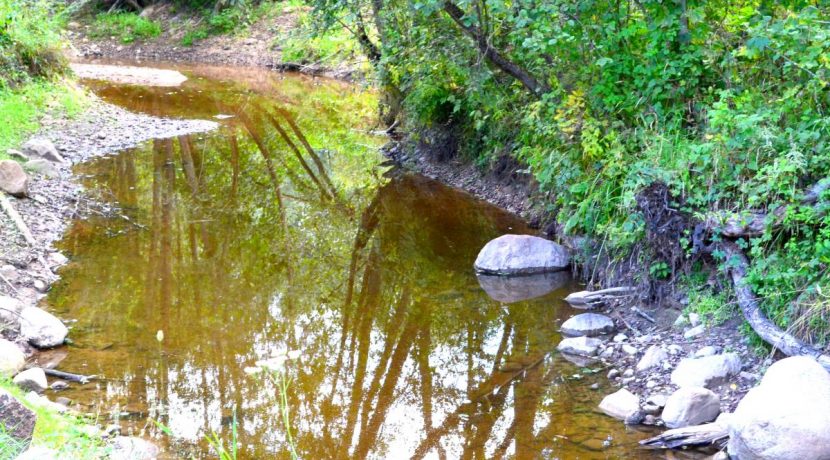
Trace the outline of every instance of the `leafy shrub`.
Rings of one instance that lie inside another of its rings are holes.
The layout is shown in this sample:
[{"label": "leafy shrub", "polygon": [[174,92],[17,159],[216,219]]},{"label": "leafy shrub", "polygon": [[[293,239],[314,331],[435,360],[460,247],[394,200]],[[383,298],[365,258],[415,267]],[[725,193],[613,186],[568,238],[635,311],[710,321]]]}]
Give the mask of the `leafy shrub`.
[{"label": "leafy shrub", "polygon": [[0,89],[24,83],[35,77],[42,77],[54,75],[63,71],[65,67],[65,61],[60,52],[61,40],[59,33],[62,21],[57,12],[50,9],[53,5],[45,1],[0,0]]},{"label": "leafy shrub", "polygon": [[131,12],[117,12],[115,13],[103,13],[96,16],[90,36],[95,38],[108,37],[116,37],[123,43],[131,43],[138,40],[157,37],[161,32],[161,27],[158,23]]}]

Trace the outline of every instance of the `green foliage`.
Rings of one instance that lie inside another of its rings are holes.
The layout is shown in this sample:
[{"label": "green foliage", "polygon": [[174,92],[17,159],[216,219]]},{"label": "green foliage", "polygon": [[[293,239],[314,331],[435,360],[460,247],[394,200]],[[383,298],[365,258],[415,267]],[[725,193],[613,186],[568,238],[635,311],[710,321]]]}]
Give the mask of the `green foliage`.
[{"label": "green foliage", "polygon": [[191,46],[196,42],[215,35],[226,35],[231,34],[240,35],[244,33],[250,25],[263,16],[269,13],[277,5],[273,3],[260,3],[256,4],[243,0],[231,2],[230,6],[218,12],[212,9],[201,10],[202,19],[196,26],[185,32],[181,40],[182,45]]},{"label": "green foliage", "polygon": [[116,37],[123,43],[131,43],[139,40],[157,37],[161,32],[161,26],[156,22],[131,12],[118,12],[114,13],[104,13],[97,15],[93,24],[89,35],[94,38],[111,37]]},{"label": "green foliage", "polygon": [[0,90],[26,83],[33,78],[52,76],[63,72],[65,61],[60,52],[61,40],[59,33],[62,25],[62,18],[55,9],[55,4],[46,1],[0,0]]},{"label": "green foliage", "polygon": [[78,114],[84,105],[86,99],[84,93],[75,87],[66,83],[46,81],[41,80],[27,85],[15,90],[6,90],[0,89],[0,111],[3,115],[4,123],[0,123],[0,159],[5,158],[5,153],[8,148],[18,148],[27,135],[31,134],[39,127],[38,118],[45,112],[52,110],[65,113],[71,116]]}]

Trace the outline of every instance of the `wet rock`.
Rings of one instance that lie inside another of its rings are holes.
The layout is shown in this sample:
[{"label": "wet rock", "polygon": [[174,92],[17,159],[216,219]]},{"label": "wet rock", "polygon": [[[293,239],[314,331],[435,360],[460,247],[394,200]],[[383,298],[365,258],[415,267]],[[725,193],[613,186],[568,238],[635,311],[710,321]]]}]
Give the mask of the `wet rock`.
[{"label": "wet rock", "polygon": [[739,459],[776,460],[830,459],[830,374],[813,359],[806,357],[792,357],[778,361],[769,368],[758,386],[750,390],[739,404],[729,420],[729,438],[728,451],[731,456]]},{"label": "wet rock", "polygon": [[582,336],[584,337],[566,338],[561,341],[557,347],[557,351],[574,355],[587,356],[595,356],[598,348],[602,345],[602,341],[598,339]]},{"label": "wet rock", "polygon": [[594,358],[585,356],[574,355],[567,353],[561,353],[561,356],[566,360],[579,367],[588,367],[596,363],[598,361]]},{"label": "wet rock", "polygon": [[668,353],[659,346],[653,345],[645,351],[643,356],[636,365],[636,369],[639,373],[655,367],[659,366],[668,359]]},{"label": "wet rock", "polygon": [[0,190],[13,196],[21,198],[28,196],[28,177],[18,162],[11,160],[0,160]]},{"label": "wet rock", "polygon": [[65,381],[61,380],[56,380],[50,385],[50,389],[54,391],[61,391],[69,388],[69,384]]},{"label": "wet rock", "polygon": [[47,255],[47,260],[51,268],[54,268],[62,266],[68,263],[68,258],[64,255],[59,252],[52,252]]},{"label": "wet rock", "polygon": [[583,313],[570,318],[563,323],[560,329],[562,334],[570,336],[586,336],[593,337],[613,332],[615,327],[613,321],[608,317],[604,315],[593,313]]},{"label": "wet rock", "polygon": [[637,348],[629,344],[623,344],[621,348],[624,353],[630,356],[632,356],[636,355],[639,351]]},{"label": "wet rock", "polygon": [[688,358],[681,360],[671,375],[671,382],[679,387],[699,387],[712,388],[723,383],[731,377],[737,375],[741,370],[742,365],[739,357],[733,353],[725,353],[725,354],[710,356],[699,358]]},{"label": "wet rock", "polygon": [[21,370],[25,364],[25,357],[22,351],[13,343],[4,339],[0,339],[0,376],[10,378]]},{"label": "wet rock", "polygon": [[52,142],[47,139],[39,138],[33,138],[24,144],[21,150],[30,159],[43,159],[55,162],[63,162],[64,160],[57,150]]},{"label": "wet rock", "polygon": [[14,460],[61,460],[62,456],[55,450],[42,446],[31,446]]},{"label": "wet rock", "polygon": [[33,282],[33,286],[38,292],[43,293],[44,293],[48,290],[48,285],[43,280],[37,279]]},{"label": "wet rock", "polygon": [[109,460],[151,460],[155,459],[159,452],[158,447],[154,444],[141,438],[134,437],[116,436],[110,443],[112,450]]},{"label": "wet rock", "polygon": [[7,391],[0,389],[0,426],[2,426],[6,434],[10,436],[19,442],[27,445],[31,441],[36,421],[36,414],[25,406]]},{"label": "wet rock", "polygon": [[34,159],[30,160],[23,165],[25,169],[44,176],[50,178],[55,178],[59,177],[59,172],[53,163],[48,160],[42,159]]},{"label": "wet rock", "polygon": [[68,333],[67,327],[55,316],[37,307],[25,307],[21,313],[21,317],[20,321],[21,327],[20,334],[24,338],[31,344],[39,348],[48,348],[62,345]]},{"label": "wet rock", "polygon": [[474,265],[477,272],[485,274],[515,275],[540,273],[556,271],[564,269],[569,265],[570,257],[567,249],[551,241],[538,237],[526,235],[516,235],[508,234],[497,238],[487,243],[478,255]]},{"label": "wet rock", "polygon": [[7,329],[15,331],[15,332],[19,330],[19,316],[24,307],[23,303],[12,297],[0,295],[0,325],[3,325],[2,329]]},{"label": "wet rock", "polygon": [[14,377],[13,382],[15,384],[22,389],[28,391],[34,391],[40,393],[44,391],[47,387],[47,379],[44,370],[40,368],[32,368],[21,372]]},{"label": "wet rock", "polygon": [[684,333],[684,339],[690,340],[699,337],[705,333],[705,328],[702,324],[697,326],[690,329]]},{"label": "wet rock", "polygon": [[479,283],[482,288],[490,297],[499,302],[510,303],[526,300],[543,296],[566,285],[570,279],[570,273],[563,271],[552,273],[545,273],[533,275],[517,276],[479,275],[477,277]]},{"label": "wet rock", "polygon": [[712,346],[706,346],[695,352],[693,356],[697,358],[716,355],[719,351],[718,347]]},{"label": "wet rock", "polygon": [[640,409],[638,397],[625,389],[620,390],[603,398],[599,405],[599,409],[605,414],[620,420],[625,420]]},{"label": "wet rock", "polygon": [[611,369],[607,375],[608,380],[612,380],[620,375],[620,371],[617,369]]},{"label": "wet rock", "polygon": [[628,416],[623,422],[627,425],[633,426],[642,424],[647,414],[643,410],[638,410]]},{"label": "wet rock", "polygon": [[668,428],[678,428],[696,425],[716,420],[720,412],[720,401],[717,395],[710,390],[700,387],[683,387],[671,395],[668,399],[662,413],[662,419]]}]

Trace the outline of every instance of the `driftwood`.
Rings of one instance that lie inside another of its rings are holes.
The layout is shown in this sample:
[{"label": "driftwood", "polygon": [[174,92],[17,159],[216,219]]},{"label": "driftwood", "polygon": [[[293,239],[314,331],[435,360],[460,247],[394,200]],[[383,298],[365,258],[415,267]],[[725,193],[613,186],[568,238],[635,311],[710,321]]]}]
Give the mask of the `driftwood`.
[{"label": "driftwood", "polygon": [[596,291],[580,291],[569,294],[564,300],[573,306],[587,308],[591,308],[605,301],[632,294],[636,289],[632,287],[615,287]]},{"label": "driftwood", "polygon": [[718,423],[710,423],[708,424],[679,428],[666,431],[657,436],[640,441],[640,445],[651,448],[674,449],[689,447],[699,447],[714,446],[721,449],[728,439],[728,430],[726,426]]},{"label": "driftwood", "polygon": [[19,214],[8,199],[4,193],[0,193],[0,205],[13,222],[24,238],[27,243],[31,246],[35,246],[36,242],[31,232]]},{"label": "driftwood", "polygon": [[43,368],[44,372],[48,375],[54,377],[60,378],[66,380],[80,383],[84,385],[97,377],[93,375],[89,376],[83,375],[60,371],[53,369],[49,369]]}]

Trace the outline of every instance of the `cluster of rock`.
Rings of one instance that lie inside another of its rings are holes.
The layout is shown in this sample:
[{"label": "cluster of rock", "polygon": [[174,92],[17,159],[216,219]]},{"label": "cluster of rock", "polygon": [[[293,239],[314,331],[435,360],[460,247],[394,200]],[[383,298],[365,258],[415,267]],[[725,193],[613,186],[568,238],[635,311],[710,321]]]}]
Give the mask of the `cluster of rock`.
[{"label": "cluster of rock", "polygon": [[24,162],[22,166],[20,162],[13,160],[0,160],[0,190],[18,198],[27,197],[29,193],[29,180],[26,170],[52,178],[59,176],[58,164],[64,164],[64,160],[50,140],[35,138],[24,144],[21,150],[8,150],[10,156]]},{"label": "cluster of rock", "polygon": [[[728,438],[728,452],[732,458],[757,460],[830,458],[830,374],[813,359],[805,357],[787,358],[772,365],[757,387],[751,388],[759,376],[743,371],[744,364],[737,353],[723,352],[716,346],[704,346],[687,353],[688,344],[672,344],[658,334],[629,339],[625,334],[614,334],[615,326],[610,317],[596,313],[583,313],[570,318],[561,325],[561,331],[565,336],[557,347],[565,358],[580,365],[586,365],[586,360],[602,360],[609,363],[630,364],[626,369],[611,368],[607,377],[621,386],[619,390],[603,398],[598,408],[604,413],[632,425],[646,424],[681,430],[707,423],[711,433],[723,433],[722,439]],[[705,326],[694,324],[684,332],[684,336],[696,338],[705,333]],[[733,414],[726,411],[733,405],[739,393],[748,390],[747,394],[738,404]]]}]

